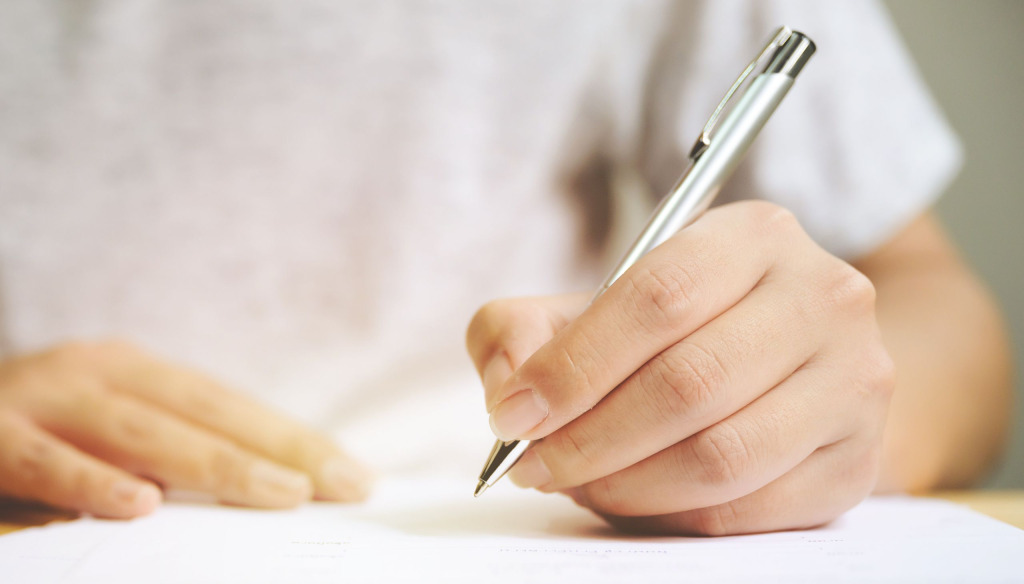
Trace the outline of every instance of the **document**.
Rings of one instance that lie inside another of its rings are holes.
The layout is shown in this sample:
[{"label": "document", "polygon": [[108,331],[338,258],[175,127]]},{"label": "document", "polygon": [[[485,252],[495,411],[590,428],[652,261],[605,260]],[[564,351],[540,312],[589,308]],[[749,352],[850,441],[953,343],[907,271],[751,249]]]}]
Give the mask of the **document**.
[{"label": "document", "polygon": [[719,538],[639,537],[621,535],[564,497],[520,490],[503,482],[478,499],[472,499],[473,477],[456,480],[420,478],[382,481],[369,503],[354,505],[315,503],[289,511],[260,511],[170,500],[152,515],[129,522],[85,518],[0,535],[0,581],[18,583],[166,583],[170,584],[428,582],[480,584],[546,582],[562,584],[628,582],[1024,582],[1024,531],[945,501],[900,496],[871,498],[826,527],[811,530]]}]

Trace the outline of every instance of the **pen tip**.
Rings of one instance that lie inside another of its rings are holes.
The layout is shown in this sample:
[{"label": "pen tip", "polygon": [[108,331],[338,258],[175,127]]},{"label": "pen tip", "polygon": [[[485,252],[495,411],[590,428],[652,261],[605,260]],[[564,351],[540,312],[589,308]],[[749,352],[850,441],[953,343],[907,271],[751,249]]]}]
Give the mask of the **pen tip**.
[{"label": "pen tip", "polygon": [[485,491],[486,491],[489,486],[486,482],[482,480],[478,480],[478,483],[474,491],[474,497],[478,497]]}]

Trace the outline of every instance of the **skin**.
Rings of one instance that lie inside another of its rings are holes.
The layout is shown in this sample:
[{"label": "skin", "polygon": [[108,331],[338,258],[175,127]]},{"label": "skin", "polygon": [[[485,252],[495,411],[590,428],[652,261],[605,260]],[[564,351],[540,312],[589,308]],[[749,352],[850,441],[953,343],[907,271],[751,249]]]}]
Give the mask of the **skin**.
[{"label": "skin", "polygon": [[[497,435],[540,440],[510,474],[518,484],[567,494],[624,531],[718,535],[813,526],[833,519],[874,490],[914,490],[969,484],[989,468],[1004,435],[1009,409],[1009,358],[999,313],[928,215],[853,267],[815,246],[788,212],[765,202],[744,202],[717,208],[646,257],[589,308],[586,295],[492,301],[478,312],[468,329],[467,344],[482,379]],[[225,503],[258,507],[291,507],[313,498],[357,502],[369,492],[370,473],[323,437],[187,369],[160,361],[123,342],[71,343],[0,364],[0,496],[35,501],[105,517],[128,518],[154,511],[165,487],[204,492]],[[534,423],[527,419],[536,394],[543,402],[542,417]]]},{"label": "skin", "polygon": [[342,501],[361,501],[368,493],[369,473],[324,437],[245,398],[192,371],[160,361],[127,344],[117,342],[71,343],[0,364],[0,496],[33,501],[107,518],[128,518],[150,513],[162,502],[162,488],[184,489],[207,494],[224,503],[265,508],[293,507],[312,498]]},{"label": "skin", "polygon": [[502,300],[483,306],[468,327],[467,346],[483,382],[493,430],[500,439],[539,439],[509,474],[519,486],[566,494],[622,530],[649,533],[721,535],[810,527],[830,521],[876,490],[918,490],[970,484],[990,466],[1005,435],[1010,389],[1009,357],[1001,320],[990,299],[956,255],[935,219],[927,214],[855,267],[827,253],[810,239],[790,213],[770,203],[750,201],[718,207],[642,259],[588,308],[586,295]]}]

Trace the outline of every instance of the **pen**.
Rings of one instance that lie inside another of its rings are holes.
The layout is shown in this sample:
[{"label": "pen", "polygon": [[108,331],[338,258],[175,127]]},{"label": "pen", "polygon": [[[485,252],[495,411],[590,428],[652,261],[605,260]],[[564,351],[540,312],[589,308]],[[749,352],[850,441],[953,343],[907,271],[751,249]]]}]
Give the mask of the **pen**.
[{"label": "pen", "polygon": [[[713,112],[689,154],[690,164],[670,192],[661,201],[637,239],[591,299],[591,304],[640,258],[695,220],[708,208],[721,187],[744,156],[753,140],[776,109],[815,50],[815,45],[807,36],[783,26],[779,28],[758,55],[742,72]],[[530,440],[497,440],[479,477],[474,496],[478,496],[500,479],[519,459],[529,447]],[[718,124],[732,98],[761,62],[767,60],[765,67],[749,84],[738,101]]]}]

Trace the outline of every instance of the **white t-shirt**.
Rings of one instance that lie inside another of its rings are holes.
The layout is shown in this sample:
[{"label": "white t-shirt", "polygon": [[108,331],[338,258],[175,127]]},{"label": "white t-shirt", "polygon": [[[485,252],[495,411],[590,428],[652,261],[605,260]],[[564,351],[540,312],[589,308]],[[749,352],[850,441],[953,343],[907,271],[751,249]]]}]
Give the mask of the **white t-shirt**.
[{"label": "white t-shirt", "polygon": [[928,96],[880,7],[870,2],[550,0],[340,2],[324,0],[246,1],[114,0],[79,2],[8,0],[0,4],[0,334],[5,354],[31,351],[71,338],[119,337],[133,341],[166,358],[195,366],[345,440],[350,449],[387,468],[425,463],[430,452],[480,463],[490,444],[480,390],[462,346],[463,330],[476,307],[494,297],[591,289],[599,280],[610,211],[609,176],[631,168],[660,196],[676,178],[699,128],[728,86],[776,25],[787,24],[816,40],[818,51],[720,199],[760,197],[790,207],[822,246],[851,259],[879,245],[934,201],[959,164],[958,145]]}]

